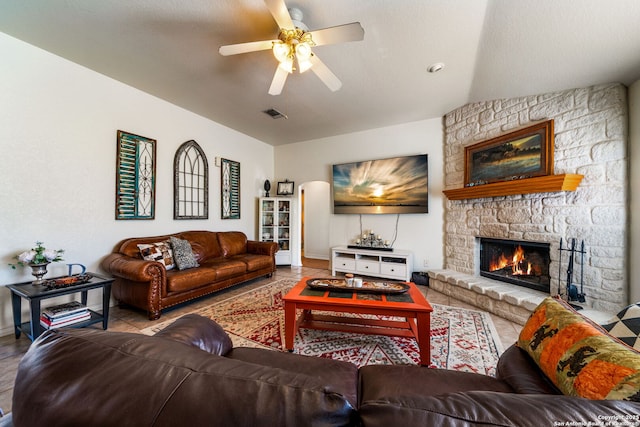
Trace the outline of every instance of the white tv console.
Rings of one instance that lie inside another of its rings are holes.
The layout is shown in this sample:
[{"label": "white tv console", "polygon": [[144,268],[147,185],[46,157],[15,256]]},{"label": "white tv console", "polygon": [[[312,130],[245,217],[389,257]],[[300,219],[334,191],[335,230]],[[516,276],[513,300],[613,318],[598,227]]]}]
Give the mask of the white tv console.
[{"label": "white tv console", "polygon": [[410,281],[413,270],[413,257],[412,252],[403,250],[384,251],[355,248],[349,248],[345,246],[338,246],[331,249],[332,255],[331,259],[332,273],[335,277],[336,272],[350,273],[376,277],[389,278],[404,281]]}]

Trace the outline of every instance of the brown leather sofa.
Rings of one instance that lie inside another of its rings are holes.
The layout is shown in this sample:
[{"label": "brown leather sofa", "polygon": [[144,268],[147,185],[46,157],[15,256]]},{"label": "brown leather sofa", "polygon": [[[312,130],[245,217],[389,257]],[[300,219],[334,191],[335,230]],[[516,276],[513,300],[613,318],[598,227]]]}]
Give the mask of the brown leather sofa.
[{"label": "brown leather sofa", "polygon": [[478,374],[412,366],[368,366],[358,369],[350,363],[255,348],[232,348],[231,340],[216,322],[196,315],[186,315],[154,336],[89,329],[65,329],[48,331],[35,341],[19,364],[13,396],[12,420],[16,427],[89,425],[94,426],[264,426],[511,426],[606,425],[607,420],[618,420],[616,425],[639,425],[640,403],[627,401],[598,401],[560,395],[525,352],[513,345],[500,358],[496,378]]},{"label": "brown leather sofa", "polygon": [[[150,320],[158,319],[164,309],[261,276],[271,276],[276,269],[275,254],[278,249],[277,243],[247,240],[246,234],[239,232],[187,231],[170,235],[147,237],[129,238],[118,243],[112,252],[101,263],[101,267],[115,278],[112,287],[112,293],[118,302],[127,304],[147,311]],[[176,268],[168,270],[160,262],[143,260],[138,244],[149,244],[167,241],[171,236],[189,241],[199,267],[180,270]]]}]

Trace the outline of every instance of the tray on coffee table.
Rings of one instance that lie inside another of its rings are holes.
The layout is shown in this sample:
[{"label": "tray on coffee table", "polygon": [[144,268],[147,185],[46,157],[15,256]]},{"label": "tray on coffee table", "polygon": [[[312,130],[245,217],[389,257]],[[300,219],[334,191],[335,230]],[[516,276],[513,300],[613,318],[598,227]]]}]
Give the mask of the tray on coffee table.
[{"label": "tray on coffee table", "polygon": [[306,281],[308,287],[314,289],[320,289],[336,291],[373,293],[392,294],[403,293],[410,289],[406,283],[377,281],[363,280],[362,287],[347,286],[346,280],[338,278],[313,278]]}]

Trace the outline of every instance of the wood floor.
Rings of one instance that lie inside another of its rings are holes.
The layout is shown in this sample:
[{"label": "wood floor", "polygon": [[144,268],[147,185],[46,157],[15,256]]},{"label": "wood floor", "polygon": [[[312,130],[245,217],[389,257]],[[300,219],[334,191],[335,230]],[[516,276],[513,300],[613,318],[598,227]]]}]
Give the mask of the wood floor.
[{"label": "wood floor", "polygon": [[[163,313],[160,321],[175,319],[196,309],[205,307],[230,297],[264,285],[272,281],[286,278],[299,279],[306,276],[317,277],[328,277],[332,274],[328,269],[328,261],[308,259],[303,261],[303,267],[280,266],[271,279],[257,279],[197,300],[185,305],[179,306]],[[13,335],[0,337],[0,409],[6,413],[10,412],[12,404],[13,386],[19,361],[30,346],[30,341],[23,334],[21,338],[16,340]],[[143,329],[153,325],[153,321],[149,321],[143,312],[114,306],[110,308],[109,325],[109,331],[139,332]],[[492,319],[500,336],[504,348],[514,343],[519,333],[521,326],[492,314]],[[432,290],[427,287],[420,286],[431,303],[474,309],[479,309]],[[99,325],[90,326],[100,329]]]},{"label": "wood floor", "polygon": [[312,258],[308,258],[302,257],[302,263],[303,267],[328,270],[329,268],[329,261],[327,260],[316,259]]}]

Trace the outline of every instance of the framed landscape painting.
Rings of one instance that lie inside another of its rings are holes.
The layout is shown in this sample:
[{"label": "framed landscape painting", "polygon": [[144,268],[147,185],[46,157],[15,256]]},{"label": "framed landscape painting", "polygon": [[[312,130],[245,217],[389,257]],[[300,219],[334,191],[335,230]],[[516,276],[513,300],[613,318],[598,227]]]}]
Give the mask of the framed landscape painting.
[{"label": "framed landscape painting", "polygon": [[521,129],[517,130],[471,146],[465,147],[465,186],[468,187],[502,181],[507,181],[553,174],[554,124],[552,119]]}]

